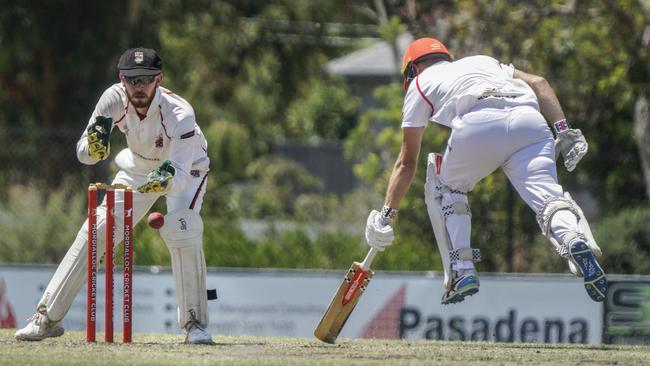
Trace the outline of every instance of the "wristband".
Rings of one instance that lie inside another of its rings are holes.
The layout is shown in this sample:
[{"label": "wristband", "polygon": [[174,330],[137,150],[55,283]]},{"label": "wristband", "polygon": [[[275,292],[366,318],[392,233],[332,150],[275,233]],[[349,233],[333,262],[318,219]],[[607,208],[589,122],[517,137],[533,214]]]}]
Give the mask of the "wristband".
[{"label": "wristband", "polygon": [[567,120],[566,119],[562,119],[553,123],[553,126],[556,133],[559,133],[570,129],[571,127]]},{"label": "wristband", "polygon": [[391,220],[392,220],[396,217],[397,213],[398,210],[396,209],[391,208],[388,206],[384,205],[381,211],[381,217],[387,218]]}]

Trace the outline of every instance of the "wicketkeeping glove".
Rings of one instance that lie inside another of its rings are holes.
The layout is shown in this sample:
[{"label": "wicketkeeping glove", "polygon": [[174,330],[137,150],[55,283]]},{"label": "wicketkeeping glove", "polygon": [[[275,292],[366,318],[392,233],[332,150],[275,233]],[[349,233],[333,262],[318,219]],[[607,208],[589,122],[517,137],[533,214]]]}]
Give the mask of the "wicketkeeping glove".
[{"label": "wicketkeeping glove", "polygon": [[383,214],[386,209],[392,210],[386,207],[380,212],[376,210],[371,211],[368,217],[365,233],[366,241],[369,246],[378,250],[379,251],[383,251],[387,246],[391,245],[394,238],[394,235],[392,225],[392,217],[387,214]]},{"label": "wicketkeeping glove", "polygon": [[571,129],[566,121],[562,120],[555,123],[554,126],[557,136],[555,140],[556,155],[561,154],[563,158],[565,167],[569,172],[573,171],[578,163],[586,154],[588,150],[588,144],[580,129]]},{"label": "wicketkeeping glove", "polygon": [[88,152],[89,156],[98,160],[104,160],[110,155],[110,148],[109,141],[112,128],[112,118],[109,117],[97,116],[94,122],[87,128]]},{"label": "wicketkeeping glove", "polygon": [[140,193],[151,193],[162,192],[166,190],[169,182],[175,175],[175,169],[172,165],[171,160],[165,160],[158,169],[154,170],[147,175],[147,181],[141,186],[137,188]]}]

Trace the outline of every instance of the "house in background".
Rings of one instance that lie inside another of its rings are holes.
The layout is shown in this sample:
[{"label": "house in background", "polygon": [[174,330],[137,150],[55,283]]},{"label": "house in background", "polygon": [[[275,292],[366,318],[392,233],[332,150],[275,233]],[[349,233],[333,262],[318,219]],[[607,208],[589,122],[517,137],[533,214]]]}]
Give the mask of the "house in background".
[{"label": "house in background", "polygon": [[[339,58],[332,60],[325,65],[325,71],[331,75],[337,75],[342,76],[350,88],[352,94],[360,99],[359,116],[375,105],[372,95],[375,88],[395,81],[401,81],[400,69],[401,56],[413,38],[411,34],[405,33],[397,38],[397,56],[393,50],[393,46],[383,41],[379,41]],[[353,174],[351,165],[344,159],[342,141],[329,141],[310,144],[291,142],[285,142],[276,146],[275,153],[301,163],[308,171],[323,180],[326,191],[336,193],[340,195],[349,192],[358,186],[358,182]]]},{"label": "house in background", "polygon": [[373,90],[377,87],[395,81],[401,82],[402,78],[400,73],[401,63],[401,58],[407,47],[414,39],[410,33],[404,33],[397,38],[396,46],[397,56],[392,46],[384,41],[379,41],[373,44],[327,63],[325,69],[329,74],[343,76],[354,95],[361,98],[360,114],[375,106],[372,96]]}]

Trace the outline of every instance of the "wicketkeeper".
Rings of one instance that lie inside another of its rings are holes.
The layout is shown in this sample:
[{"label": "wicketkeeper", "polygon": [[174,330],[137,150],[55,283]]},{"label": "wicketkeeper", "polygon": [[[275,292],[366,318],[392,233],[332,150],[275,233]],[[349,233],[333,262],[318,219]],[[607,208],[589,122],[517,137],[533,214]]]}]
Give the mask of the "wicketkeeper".
[{"label": "wicketkeeper", "polygon": [[425,200],[443,263],[445,292],[442,299],[442,304],[457,303],[479,291],[479,282],[473,263],[480,260],[480,252],[470,246],[471,213],[467,195],[479,181],[501,167],[519,194],[536,214],[540,228],[558,254],[567,260],[571,271],[583,279],[586,292],[595,301],[603,301],[607,290],[605,275],[594,255],[602,255],[581,209],[557,182],[556,155],[561,154],[567,171],[572,171],[587,152],[588,145],[581,131],[569,125],[554,91],[543,77],[529,74],[487,56],[473,56],[454,61],[443,43],[433,38],[422,38],[410,43],[403,57],[402,70],[404,77],[405,96],[402,121],[403,143],[389,182],[383,210],[371,212],[367,220],[366,235],[369,246],[382,250],[393,241],[392,223],[401,200],[406,193],[415,173],[424,129],[429,121],[449,127],[451,132],[444,155],[429,154],[425,192]]},{"label": "wicketkeeper", "polygon": [[[100,98],[87,126],[77,144],[77,156],[81,163],[91,165],[108,158],[110,154],[110,134],[115,127],[125,134],[127,146],[114,158],[119,170],[113,181],[114,184],[125,184],[135,188],[133,199],[133,215],[134,225],[146,214],[159,197],[165,196],[167,205],[165,224],[159,231],[171,253],[172,268],[175,281],[179,324],[186,332],[185,343],[212,343],[211,334],[207,331],[208,315],[206,288],[206,267],[202,244],[203,225],[200,211],[206,187],[209,164],[206,140],[195,120],[194,112],[190,104],[179,96],[159,85],[163,79],[161,58],[153,49],[135,48],[123,52],[118,64],[120,82],[109,87]],[[15,337],[20,340],[38,340],[62,335],[64,331],[60,324],[87,278],[87,254],[88,226],[86,221],[81,227],[74,242],[61,262],[37,306],[37,310],[27,326],[17,331]],[[105,222],[106,202],[98,208],[98,256],[105,252]],[[115,245],[123,239],[121,210],[116,210]],[[118,193],[115,200],[117,206],[123,204],[123,195]]]}]

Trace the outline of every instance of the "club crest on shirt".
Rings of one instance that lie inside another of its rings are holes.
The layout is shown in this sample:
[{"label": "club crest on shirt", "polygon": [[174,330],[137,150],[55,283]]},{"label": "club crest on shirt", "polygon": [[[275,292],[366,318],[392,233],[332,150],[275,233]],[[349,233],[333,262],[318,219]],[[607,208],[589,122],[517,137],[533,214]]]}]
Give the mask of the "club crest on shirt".
[{"label": "club crest on shirt", "polygon": [[163,148],[163,139],[162,134],[159,134],[155,140],[155,147],[158,148]]}]

